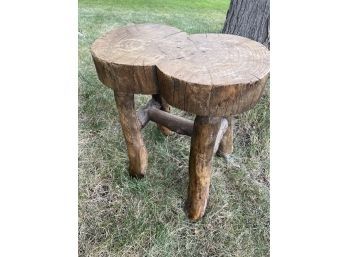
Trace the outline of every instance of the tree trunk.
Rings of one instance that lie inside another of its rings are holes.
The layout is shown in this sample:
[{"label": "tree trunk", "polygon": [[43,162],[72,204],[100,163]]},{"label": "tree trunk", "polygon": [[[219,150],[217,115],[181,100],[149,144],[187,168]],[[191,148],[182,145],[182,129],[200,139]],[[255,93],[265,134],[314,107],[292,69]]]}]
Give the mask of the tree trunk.
[{"label": "tree trunk", "polygon": [[263,44],[269,48],[270,42],[269,28],[270,14],[270,0],[255,0],[251,1],[247,0],[231,0],[231,1],[222,32],[224,33],[237,35],[241,36],[246,37],[259,42]]}]

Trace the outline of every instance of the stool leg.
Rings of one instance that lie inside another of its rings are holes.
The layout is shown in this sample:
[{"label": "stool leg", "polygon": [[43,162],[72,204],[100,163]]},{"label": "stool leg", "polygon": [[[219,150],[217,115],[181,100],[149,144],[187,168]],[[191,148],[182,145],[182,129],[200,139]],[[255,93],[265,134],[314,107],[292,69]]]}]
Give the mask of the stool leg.
[{"label": "stool leg", "polygon": [[234,121],[232,116],[228,117],[225,118],[228,120],[228,127],[220,143],[217,153],[220,156],[226,157],[229,155],[233,152],[233,125]]},{"label": "stool leg", "polygon": [[[159,94],[156,94],[152,95],[152,98],[159,103],[160,103],[161,107],[161,111],[162,110],[169,113],[170,111],[170,106]],[[162,125],[158,124],[157,125],[158,129],[160,130],[163,135],[168,136],[173,134],[174,132],[172,131],[168,128]]]},{"label": "stool leg", "polygon": [[137,118],[134,101],[134,94],[117,93],[114,90],[114,94],[119,114],[120,121],[127,146],[129,161],[129,172],[131,176],[138,177],[142,177],[145,175],[148,159],[147,161],[148,156],[146,148],[144,144],[141,132],[141,128],[140,123]]},{"label": "stool leg", "polygon": [[189,166],[189,174],[188,197],[186,202],[187,214],[190,220],[198,220],[204,215],[208,199],[211,174],[211,163],[213,155],[214,146],[217,134],[220,127],[221,118],[197,116],[194,122],[193,134],[191,140],[191,144]]}]

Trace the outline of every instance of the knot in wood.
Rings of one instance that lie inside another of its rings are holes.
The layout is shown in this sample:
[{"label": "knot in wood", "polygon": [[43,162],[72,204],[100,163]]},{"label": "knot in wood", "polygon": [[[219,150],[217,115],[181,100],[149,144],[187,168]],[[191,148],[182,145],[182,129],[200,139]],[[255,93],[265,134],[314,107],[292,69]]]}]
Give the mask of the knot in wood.
[{"label": "knot in wood", "polygon": [[154,24],[137,24],[114,29],[95,41],[91,48],[93,58],[99,78],[105,85],[114,89],[115,91],[134,94],[160,94],[169,104],[191,113],[208,116],[223,116],[240,113],[253,107],[259,99],[264,88],[269,72],[269,52],[267,48],[259,43],[244,37],[226,34],[194,34],[190,35],[176,28],[164,25]]}]

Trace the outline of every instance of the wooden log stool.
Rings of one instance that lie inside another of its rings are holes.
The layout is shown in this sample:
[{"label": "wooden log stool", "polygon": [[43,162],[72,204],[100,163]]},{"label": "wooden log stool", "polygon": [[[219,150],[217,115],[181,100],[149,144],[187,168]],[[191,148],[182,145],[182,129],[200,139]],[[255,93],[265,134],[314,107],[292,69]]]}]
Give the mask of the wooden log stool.
[{"label": "wooden log stool", "polygon": [[[229,155],[232,151],[232,115],[247,111],[257,103],[264,89],[269,72],[269,50],[259,43],[243,37],[224,34],[196,34],[190,35],[170,26],[153,24],[141,24],[121,27],[107,33],[92,44],[91,51],[98,76],[102,83],[113,89],[120,120],[128,151],[130,176],[143,177],[146,171],[148,154],[140,131],[150,120],[156,122],[164,134],[168,135],[172,131],[186,135],[191,136],[191,147],[190,151],[188,196],[186,204],[188,217],[193,220],[199,220],[204,214],[208,199],[211,174],[211,164],[213,155],[218,151],[222,155]],[[147,94],[153,96],[148,104],[136,112],[134,102],[134,94]],[[194,122],[169,113],[169,105],[197,115]]]}]

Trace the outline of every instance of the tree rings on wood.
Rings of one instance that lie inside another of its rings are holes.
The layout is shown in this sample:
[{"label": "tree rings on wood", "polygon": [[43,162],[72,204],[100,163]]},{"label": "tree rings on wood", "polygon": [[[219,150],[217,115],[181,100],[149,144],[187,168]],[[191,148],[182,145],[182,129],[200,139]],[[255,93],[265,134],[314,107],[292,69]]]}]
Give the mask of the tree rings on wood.
[{"label": "tree rings on wood", "polygon": [[253,107],[259,99],[264,88],[269,72],[269,50],[258,42],[239,36],[224,34],[196,34],[190,35],[170,26],[153,24],[137,24],[118,28],[109,32],[94,42],[91,49],[92,54],[99,78],[104,84],[119,92],[138,94],[153,94],[158,93],[171,105],[191,113],[204,116],[223,116],[240,113]]}]

